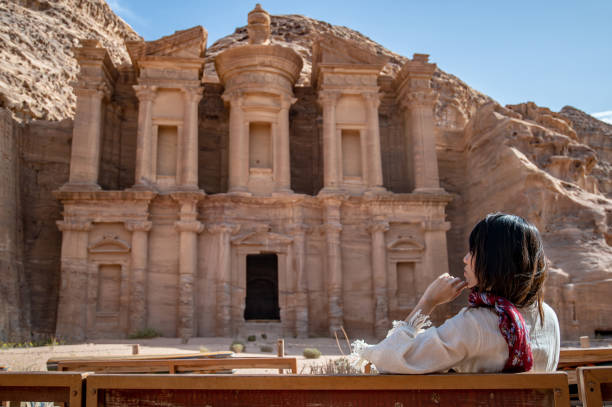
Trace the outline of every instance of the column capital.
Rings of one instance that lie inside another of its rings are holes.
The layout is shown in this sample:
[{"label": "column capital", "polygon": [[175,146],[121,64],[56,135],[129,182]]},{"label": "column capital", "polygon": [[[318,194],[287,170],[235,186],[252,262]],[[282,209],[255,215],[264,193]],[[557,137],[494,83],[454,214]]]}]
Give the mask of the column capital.
[{"label": "column capital", "polygon": [[433,108],[436,103],[438,99],[438,94],[432,89],[422,89],[420,90],[416,90],[406,94],[404,98],[400,102],[404,108],[411,109],[417,107]]},{"label": "column capital", "polygon": [[380,93],[376,92],[365,92],[367,93],[362,93],[362,95],[368,107],[375,109],[376,109],[380,106],[381,100],[384,95]]},{"label": "column capital", "polygon": [[112,91],[111,87],[105,82],[93,83],[89,82],[78,81],[70,83],[77,97],[95,97],[101,99],[106,98],[110,98]]},{"label": "column capital", "polygon": [[322,106],[331,105],[335,105],[341,95],[341,91],[331,90],[323,90],[318,92],[318,101]]},{"label": "column capital", "polygon": [[281,105],[281,109],[289,109],[291,105],[295,103],[297,100],[297,98],[287,95],[281,95],[280,99]]},{"label": "column capital", "polygon": [[287,231],[293,235],[302,235],[306,233],[311,230],[310,226],[306,224],[297,222],[299,223],[293,223],[288,225],[287,227]]},{"label": "column capital", "polygon": [[124,223],[125,228],[129,231],[133,232],[138,231],[149,232],[152,226],[152,222],[147,220],[129,220]]},{"label": "column capital", "polygon": [[203,88],[199,86],[195,87],[185,87],[181,89],[183,93],[184,98],[187,103],[188,104],[195,103],[199,103],[203,96]]},{"label": "column capital", "polygon": [[153,101],[156,95],[158,87],[153,85],[133,85],[133,88],[140,102]]},{"label": "column capital", "polygon": [[322,224],[320,227],[320,231],[328,235],[335,235],[339,234],[342,230],[343,228],[341,224],[336,222],[327,222],[329,223]]},{"label": "column capital", "polygon": [[344,201],[348,197],[342,193],[337,193],[331,194],[326,194],[318,196],[318,198],[322,203],[325,209],[332,210],[339,210],[342,205]]},{"label": "column capital", "polygon": [[177,231],[182,232],[186,232],[201,233],[205,228],[204,224],[201,222],[193,220],[180,220],[175,222],[175,227]]},{"label": "column capital", "polygon": [[421,222],[421,227],[426,231],[443,231],[445,232],[451,229],[451,223],[443,220],[425,220]]},{"label": "column capital", "polygon": [[212,223],[214,224],[209,224],[207,227],[207,231],[210,233],[215,234],[219,233],[220,234],[226,233],[229,234],[233,234],[239,231],[240,229],[240,225],[233,224],[227,223]]},{"label": "column capital", "polygon": [[230,105],[234,106],[241,107],[244,100],[244,94],[242,91],[238,91],[234,90],[235,91],[228,92],[224,92],[221,97],[226,103],[230,103]]},{"label": "column capital", "polygon": [[368,231],[373,234],[377,232],[383,232],[383,233],[389,230],[389,223],[384,221],[377,221],[375,222],[371,222],[367,227]]},{"label": "column capital", "polygon": [[87,220],[68,219],[66,220],[62,220],[56,221],[56,226],[57,224],[59,230],[63,232],[68,231],[79,231],[86,232],[92,230],[92,222]]}]

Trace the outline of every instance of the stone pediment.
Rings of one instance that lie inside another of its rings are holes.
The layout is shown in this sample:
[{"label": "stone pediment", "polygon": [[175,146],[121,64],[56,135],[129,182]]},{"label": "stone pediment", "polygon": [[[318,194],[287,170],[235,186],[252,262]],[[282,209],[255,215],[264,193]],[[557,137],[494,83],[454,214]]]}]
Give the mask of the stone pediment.
[{"label": "stone pediment", "polygon": [[232,244],[246,246],[265,246],[269,247],[271,246],[288,245],[292,243],[293,239],[284,235],[279,234],[267,231],[255,231],[253,232],[249,232],[238,236],[232,239]]},{"label": "stone pediment", "polygon": [[355,64],[378,65],[382,66],[387,63],[389,57],[374,54],[369,50],[358,45],[354,42],[329,35],[321,35],[313,42],[312,57],[313,63],[324,64]]},{"label": "stone pediment", "polygon": [[89,245],[88,250],[91,253],[128,253],[130,250],[130,245],[125,241],[114,235],[104,235],[103,238]]},{"label": "stone pediment", "polygon": [[375,54],[370,50],[360,46],[353,42],[330,35],[322,35],[313,40],[312,51],[312,80],[313,84],[317,81],[319,74],[320,67],[323,65],[342,66],[362,66],[379,72],[388,61],[389,57]]},{"label": "stone pediment", "polygon": [[154,41],[127,41],[126,46],[133,64],[136,65],[137,61],[145,57],[156,56],[182,58],[203,58],[205,54],[207,38],[208,32],[201,26],[197,26],[192,28],[176,32],[172,35],[166,36]]},{"label": "stone pediment", "polygon": [[387,246],[388,250],[394,252],[401,252],[408,253],[421,252],[425,250],[425,246],[415,240],[411,238],[400,238],[390,242]]}]

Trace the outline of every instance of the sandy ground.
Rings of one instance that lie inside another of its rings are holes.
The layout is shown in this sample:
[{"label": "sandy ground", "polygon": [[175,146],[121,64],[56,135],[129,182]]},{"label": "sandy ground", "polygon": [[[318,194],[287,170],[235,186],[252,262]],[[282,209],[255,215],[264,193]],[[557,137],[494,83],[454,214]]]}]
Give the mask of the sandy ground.
[{"label": "sandy ground", "polygon": [[[191,338],[187,344],[181,344],[180,338],[163,338],[128,340],[124,339],[114,340],[96,340],[89,343],[29,348],[0,349],[0,366],[5,366],[14,371],[46,371],[46,361],[51,358],[74,357],[94,357],[131,355],[133,344],[139,344],[140,354],[145,355],[174,354],[199,352],[203,346],[210,351],[228,351],[233,338],[216,337],[212,338]],[[331,359],[336,359],[342,356],[335,339],[323,338],[293,339],[285,339],[285,355],[298,357],[298,373],[310,373],[309,365],[320,365]],[[255,342],[244,341],[246,348],[240,356],[276,356],[276,338],[264,340],[258,336]],[[323,355],[318,359],[305,359],[302,355],[304,348],[317,348]],[[243,374],[266,373],[276,373],[277,369],[238,369],[236,373]],[[601,347],[612,346],[612,340],[591,340],[591,346]],[[579,347],[579,342],[563,342],[562,347]],[[262,352],[259,347],[266,345],[273,347],[273,352]],[[348,344],[344,341],[340,341],[343,353],[348,354]]]},{"label": "sandy ground", "polygon": [[[80,344],[7,349],[0,350],[0,366],[6,366],[12,371],[46,371],[46,361],[51,358],[74,357],[94,357],[132,355],[132,344],[139,344],[140,354],[145,355],[174,354],[199,352],[203,346],[210,351],[228,351],[233,338],[214,337],[216,338],[191,338],[187,344],[181,344],[180,338],[163,338],[128,340],[97,340],[87,343]],[[335,359],[342,356],[335,339],[321,338],[310,338],[306,339],[285,339],[285,355],[298,357],[298,372],[309,372],[308,365],[325,363],[329,359]],[[276,356],[276,338],[264,340],[258,337],[256,342],[244,341],[246,348],[240,356]],[[305,359],[302,355],[304,348],[317,348],[323,355],[318,359]],[[279,372],[275,369],[239,369],[235,373],[246,374]],[[273,347],[273,352],[262,352],[259,347],[266,345]],[[344,340],[341,344],[343,352],[348,355],[348,344]]]}]

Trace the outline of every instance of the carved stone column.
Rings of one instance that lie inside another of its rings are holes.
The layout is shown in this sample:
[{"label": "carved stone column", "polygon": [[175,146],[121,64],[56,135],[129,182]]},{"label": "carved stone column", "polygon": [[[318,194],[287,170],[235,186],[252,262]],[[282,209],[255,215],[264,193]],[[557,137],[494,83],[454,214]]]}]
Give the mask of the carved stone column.
[{"label": "carved stone column", "polygon": [[375,325],[375,336],[378,338],[384,338],[389,328],[388,313],[387,282],[387,273],[385,233],[389,228],[388,223],[383,221],[376,221],[370,225],[368,229],[372,236],[371,244],[372,262],[372,273],[373,289],[375,301],[374,317]]},{"label": "carved stone column", "polygon": [[114,185],[113,189],[119,189],[119,185],[121,185],[121,146],[122,142],[121,135],[121,124],[123,116],[123,108],[116,104],[110,104],[106,107],[112,109],[112,141],[112,158],[116,171],[113,175],[112,185]]},{"label": "carved stone column", "polygon": [[191,189],[198,189],[198,105],[202,97],[202,87],[194,87],[192,88],[184,88],[183,91],[185,106],[184,115],[183,132],[183,153],[181,166],[182,170],[181,178],[179,182],[181,186]]},{"label": "carved stone column", "polygon": [[152,118],[153,102],[156,96],[157,86],[139,85],[135,85],[134,88],[139,101],[138,129],[137,132],[136,158],[135,173],[135,186],[145,186],[153,180],[154,176],[152,172],[153,165],[152,148]]},{"label": "carved stone column", "polygon": [[300,223],[290,225],[289,230],[293,239],[293,245],[296,280],[296,308],[295,312],[296,330],[297,337],[304,338],[308,337],[309,328],[308,291],[307,276],[305,266],[306,254],[305,235],[309,228],[307,225]]},{"label": "carved stone column", "polygon": [[406,112],[406,118],[405,123],[410,123],[406,126],[407,132],[411,133],[411,139],[407,139],[407,143],[412,143],[413,157],[408,157],[409,161],[414,161],[415,192],[440,192],[441,190],[439,183],[437,153],[436,155],[436,143],[434,115],[433,108],[437,99],[437,94],[431,89],[421,89],[408,94],[405,100]]},{"label": "carved stone column", "polygon": [[245,126],[244,113],[242,109],[243,97],[241,93],[231,93],[233,94],[223,96],[224,100],[229,101],[230,105],[229,132],[230,132],[229,149],[229,173],[228,192],[239,192],[248,193],[249,162],[249,142],[247,130]]},{"label": "carved stone column", "polygon": [[417,293],[423,293],[430,282],[434,280],[440,274],[449,270],[447,248],[446,233],[451,227],[450,223],[443,220],[437,220],[426,220],[421,223],[424,234],[424,241],[426,250],[423,259],[422,268],[430,274],[420,279],[421,282],[417,288]]},{"label": "carved stone column", "polygon": [[377,93],[365,93],[364,96],[366,102],[367,114],[367,136],[366,134],[367,158],[368,162],[366,166],[368,172],[366,175],[366,181],[369,189],[373,189],[384,190],[383,185],[382,163],[381,152],[378,108],[380,104],[380,95]]},{"label": "carved stone column", "polygon": [[324,188],[328,190],[338,188],[340,183],[339,160],[339,141],[336,132],[336,104],[340,96],[339,92],[327,91],[321,91],[319,94],[319,101],[323,110],[323,147],[324,169]]},{"label": "carved stone column", "polygon": [[87,258],[88,236],[92,226],[91,221],[71,220],[56,221],[58,228],[63,232],[62,239],[61,262],[61,283],[59,293],[59,299],[56,332],[58,338],[74,341],[82,341],[86,338],[87,314],[85,310],[87,302],[87,291],[88,269]]},{"label": "carved stone column", "polygon": [[101,84],[96,87],[75,87],[75,93],[77,97],[77,103],[74,122],[70,167],[69,183],[68,187],[75,186],[81,189],[99,189],[98,180],[101,151],[102,133],[102,100],[110,95],[110,90],[107,85]]},{"label": "carved stone column", "polygon": [[338,199],[330,199],[325,201],[325,224],[322,226],[326,236],[327,254],[327,274],[328,296],[328,317],[330,333],[332,336],[343,324],[343,303],[342,292],[343,284],[342,261],[341,236],[342,226],[340,222],[340,211],[341,201]]},{"label": "carved stone column", "polygon": [[295,103],[297,99],[290,97],[283,96],[281,99],[281,109],[279,113],[278,149],[279,151],[277,177],[278,175],[277,186],[277,191],[282,192],[292,192],[291,187],[290,151],[290,134],[289,111],[291,104]]},{"label": "carved stone column", "polygon": [[215,279],[216,289],[216,325],[215,335],[227,337],[231,335],[231,252],[230,239],[232,234],[238,232],[239,226],[225,223],[211,224],[207,228],[210,233],[217,236],[215,265],[213,269],[216,273]]},{"label": "carved stone column", "polygon": [[179,233],[179,276],[178,321],[177,334],[180,338],[187,339],[195,335],[194,328],[194,282],[197,271],[197,235],[203,231],[204,225],[200,222],[196,220],[197,216],[197,203],[199,199],[195,197],[180,197],[173,194],[173,198],[179,202],[180,207],[180,220],[175,223],[175,227]]},{"label": "carved stone column", "polygon": [[129,331],[131,334],[144,330],[147,326],[147,281],[148,259],[148,233],[152,226],[152,222],[144,220],[131,220],[125,223],[126,229],[132,232],[131,267],[129,290],[130,294],[129,303]]}]

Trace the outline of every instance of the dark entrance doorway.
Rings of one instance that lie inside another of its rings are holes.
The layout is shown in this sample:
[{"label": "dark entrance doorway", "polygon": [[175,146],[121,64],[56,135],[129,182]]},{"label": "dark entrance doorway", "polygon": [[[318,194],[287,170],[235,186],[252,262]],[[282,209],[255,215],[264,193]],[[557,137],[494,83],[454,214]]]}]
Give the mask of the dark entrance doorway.
[{"label": "dark entrance doorway", "polygon": [[280,320],[278,296],[278,259],[276,254],[260,254],[256,255],[247,255],[246,268],[246,305],[244,315],[245,320]]}]

